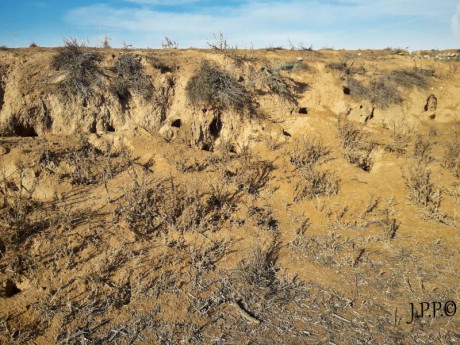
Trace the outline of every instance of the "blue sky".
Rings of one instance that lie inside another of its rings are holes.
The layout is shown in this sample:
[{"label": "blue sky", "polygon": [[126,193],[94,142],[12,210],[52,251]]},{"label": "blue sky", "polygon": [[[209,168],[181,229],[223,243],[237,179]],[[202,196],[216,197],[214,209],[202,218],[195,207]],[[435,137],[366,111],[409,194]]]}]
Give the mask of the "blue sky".
[{"label": "blue sky", "polygon": [[119,47],[125,42],[136,47],[160,48],[164,35],[178,42],[180,48],[197,47],[206,47],[206,42],[213,40],[213,33],[223,32],[229,43],[240,48],[278,46],[289,47],[288,39],[295,45],[302,42],[304,46],[312,45],[316,49],[326,47],[338,49],[377,48],[441,49],[460,48],[460,0],[286,0],[234,0],[222,1],[200,0],[121,0],[103,1],[83,0],[0,0],[0,45],[4,44],[10,47],[28,46],[32,41],[42,46],[59,46],[64,38],[72,37],[82,40],[88,40],[92,46],[100,43],[105,33],[112,37],[112,46]]}]

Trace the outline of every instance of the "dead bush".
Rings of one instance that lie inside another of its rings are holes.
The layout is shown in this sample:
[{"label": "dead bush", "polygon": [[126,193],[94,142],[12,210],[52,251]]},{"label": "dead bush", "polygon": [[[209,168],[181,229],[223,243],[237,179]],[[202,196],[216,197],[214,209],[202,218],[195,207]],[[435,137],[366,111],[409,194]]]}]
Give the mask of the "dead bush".
[{"label": "dead bush", "polygon": [[300,171],[300,181],[297,182],[294,193],[294,201],[310,200],[324,196],[330,196],[338,194],[341,180],[337,177],[335,173],[328,170],[323,171],[307,168]]},{"label": "dead bush", "polygon": [[429,141],[425,141],[421,135],[417,135],[414,145],[412,156],[415,159],[420,162],[429,163],[433,161],[433,157],[431,155],[431,144]]},{"label": "dead bush", "polygon": [[198,105],[213,106],[224,109],[234,109],[242,111],[246,107],[250,106],[251,102],[251,97],[245,88],[241,85],[231,76],[226,72],[214,67],[208,61],[203,61],[199,70],[188,82],[186,88],[187,96],[190,102],[194,105]]},{"label": "dead bush", "polygon": [[418,69],[412,69],[410,70],[395,70],[386,75],[381,76],[377,79],[371,80],[367,87],[360,82],[353,78],[349,78],[347,82],[347,88],[349,91],[350,96],[357,100],[366,100],[372,103],[373,106],[382,109],[386,109],[392,105],[403,103],[403,99],[398,87],[410,88],[415,87],[425,89],[429,86],[427,79],[428,76],[432,75],[432,70]]},{"label": "dead bush", "polygon": [[297,96],[291,91],[289,86],[280,74],[280,70],[273,70],[267,67],[263,67],[259,72],[252,72],[253,76],[251,78],[251,84],[256,88],[263,91],[272,93],[277,95],[289,103],[294,105],[298,105]]},{"label": "dead bush", "polygon": [[264,250],[260,244],[254,246],[249,256],[240,262],[238,268],[238,274],[247,285],[268,288],[274,285],[278,268],[276,266],[278,248],[275,246],[270,247],[268,250]]},{"label": "dead bush", "polygon": [[383,77],[376,80],[371,81],[369,89],[369,93],[370,97],[369,100],[372,104],[378,108],[382,109],[386,109],[392,105],[397,104],[401,104],[403,101],[400,91],[397,89],[397,85],[390,79]]},{"label": "dead bush", "polygon": [[427,79],[429,77],[433,75],[434,71],[430,69],[422,69],[415,68],[411,69],[405,69],[392,71],[386,78],[396,84],[406,88],[410,88],[415,87],[422,89],[427,89],[429,85]]},{"label": "dead bush", "polygon": [[89,142],[87,137],[83,136],[79,138],[80,144],[78,148],[67,150],[64,155],[63,160],[67,161],[72,170],[69,175],[71,179],[72,184],[79,185],[89,185],[103,182],[104,178],[111,178],[127,168],[129,166],[133,164],[130,154],[124,146],[119,152],[117,151],[109,151],[105,153],[98,149]]},{"label": "dead bush", "polygon": [[415,205],[420,207],[429,214],[434,215],[438,214],[442,196],[441,189],[439,188],[431,182],[431,171],[422,163],[417,163],[409,169],[409,176],[405,178],[406,187],[408,191],[408,199]]},{"label": "dead bush", "polygon": [[235,186],[240,190],[245,192],[249,194],[258,194],[266,185],[269,182],[271,173],[274,169],[272,162],[268,161],[259,161],[253,158],[246,160],[242,160],[237,168],[233,174],[232,180]]},{"label": "dead bush", "polygon": [[124,196],[114,212],[117,223],[124,220],[132,231],[139,235],[166,233],[174,229],[181,233],[189,231],[203,232],[207,230],[215,230],[221,222],[228,218],[233,210],[233,203],[232,196],[222,184],[216,186],[212,185],[210,190],[203,191],[197,186],[187,186],[176,182],[171,178],[139,183],[135,181],[132,186],[127,189]]},{"label": "dead bush", "polygon": [[368,99],[369,97],[369,89],[365,86],[359,81],[353,78],[349,78],[347,82],[347,88],[349,91],[349,95],[354,99],[359,100]]},{"label": "dead bush", "polygon": [[443,166],[451,172],[455,177],[460,178],[460,131],[454,133],[454,139],[446,143],[443,162]]},{"label": "dead bush", "polygon": [[94,91],[92,87],[96,85],[103,88],[104,86],[101,80],[101,72],[98,63],[102,60],[99,55],[89,50],[84,43],[80,43],[75,39],[65,39],[64,45],[54,57],[53,55],[52,64],[53,68],[66,73],[66,79],[60,84],[59,91],[65,96],[69,97],[78,95],[86,101]]},{"label": "dead bush", "polygon": [[122,219],[126,222],[131,230],[138,234],[148,234],[153,233],[163,226],[168,217],[173,217],[177,214],[176,210],[165,209],[166,203],[165,199],[168,194],[166,181],[156,181],[150,188],[145,182],[139,183],[134,183],[130,188],[126,190],[123,201],[117,207],[115,211],[115,219],[118,221]]},{"label": "dead bush", "polygon": [[350,76],[356,74],[364,74],[365,70],[364,65],[358,67],[354,67],[356,60],[351,55],[347,54],[341,61],[337,62],[328,63],[326,66],[330,69],[338,71],[342,73],[342,76],[346,76],[344,75]]},{"label": "dead bush", "polygon": [[278,72],[283,71],[292,72],[302,70],[306,70],[309,68],[303,62],[299,61],[283,61],[285,62],[280,62],[276,63],[273,69],[274,73],[280,73]]},{"label": "dead bush", "polygon": [[304,138],[295,141],[293,150],[290,152],[291,162],[297,169],[309,168],[312,169],[317,166],[323,163],[327,158],[330,154],[331,151],[329,147],[327,147],[321,139],[316,137],[310,138]]},{"label": "dead bush", "polygon": [[353,123],[347,120],[339,119],[337,127],[338,129],[338,135],[339,141],[343,150],[343,154],[348,162],[368,172],[372,169],[373,161],[371,154],[374,147],[374,143],[370,142],[367,134],[363,132]]},{"label": "dead bush", "polygon": [[153,94],[154,88],[149,78],[144,74],[143,67],[139,59],[135,58],[132,54],[124,53],[116,61],[114,69],[117,74],[117,77],[112,85],[112,91],[122,100],[127,100],[130,96],[132,91],[142,96],[146,99],[150,99]]}]

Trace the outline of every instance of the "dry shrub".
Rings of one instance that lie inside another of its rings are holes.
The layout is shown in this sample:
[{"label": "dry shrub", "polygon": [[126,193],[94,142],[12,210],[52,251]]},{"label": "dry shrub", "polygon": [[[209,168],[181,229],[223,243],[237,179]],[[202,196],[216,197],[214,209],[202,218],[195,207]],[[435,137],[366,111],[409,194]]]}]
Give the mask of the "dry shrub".
[{"label": "dry shrub", "polygon": [[455,177],[460,178],[460,131],[454,132],[454,139],[446,143],[446,147],[443,162],[443,166],[451,172]]},{"label": "dry shrub", "polygon": [[271,209],[269,206],[260,207],[256,206],[251,206],[248,211],[248,216],[255,224],[259,228],[265,231],[271,231],[275,232],[278,227],[278,220],[275,218]]},{"label": "dry shrub", "polygon": [[424,163],[419,163],[412,166],[409,170],[409,176],[405,178],[407,188],[409,193],[408,198],[413,204],[420,207],[429,214],[434,215],[438,214],[442,196],[441,193],[441,189],[434,185],[431,181],[431,172]]},{"label": "dry shrub", "polygon": [[296,184],[294,195],[294,201],[309,200],[324,196],[330,196],[338,194],[341,180],[335,173],[328,170],[322,171],[308,168],[300,170],[300,176],[301,180]]},{"label": "dry shrub", "polygon": [[240,165],[236,169],[236,170],[233,174],[233,182],[236,187],[240,190],[245,192],[249,194],[258,194],[266,185],[269,182],[271,173],[274,169],[272,162],[266,161],[259,161],[252,157],[248,159],[240,161]]},{"label": "dry shrub", "polygon": [[342,78],[345,76],[350,76],[356,74],[364,74],[365,70],[364,65],[363,65],[356,67],[354,66],[357,59],[353,59],[353,56],[349,54],[346,54],[341,61],[329,63],[325,66],[329,68],[329,69],[338,71],[342,73]]},{"label": "dry shrub", "polygon": [[61,83],[59,89],[62,94],[67,97],[78,95],[86,101],[94,91],[92,86],[96,85],[102,88],[103,86],[101,79],[102,74],[98,65],[101,60],[99,55],[89,50],[84,43],[80,43],[75,39],[64,40],[64,47],[52,58],[52,67],[59,71],[64,71],[67,75],[66,79]]},{"label": "dry shrub", "polygon": [[158,181],[151,188],[144,182],[140,184],[136,183],[125,192],[123,202],[118,205],[115,214],[116,220],[123,219],[128,225],[131,230],[138,234],[148,234],[153,233],[163,225],[168,217],[174,217],[177,211],[173,205],[167,205],[167,198],[169,194],[167,190],[165,181]]},{"label": "dry shrub", "polygon": [[221,222],[228,218],[233,209],[233,200],[227,189],[221,184],[211,186],[209,190],[203,192],[198,186],[187,186],[183,184],[176,184],[172,178],[153,181],[149,183],[144,181],[139,184],[136,180],[131,187],[126,190],[124,196],[115,211],[115,218],[117,222],[122,221],[126,222],[131,230],[139,235],[165,233],[171,230],[176,230],[180,232],[193,231],[201,232],[216,229]]},{"label": "dry shrub", "polygon": [[199,172],[204,170],[207,166],[207,161],[201,161],[195,157],[186,152],[182,147],[177,153],[178,154],[171,155],[167,157],[168,162],[176,167],[178,171],[182,173],[193,172]]},{"label": "dry shrub", "polygon": [[421,135],[417,135],[414,145],[412,156],[415,159],[420,162],[429,163],[433,161],[433,157],[431,155],[432,146],[430,142],[429,141],[425,141]]},{"label": "dry shrub", "polygon": [[370,142],[367,134],[363,132],[353,123],[347,120],[339,119],[337,129],[338,127],[338,137],[343,150],[343,154],[347,161],[367,172],[371,171],[374,162],[371,156],[372,151],[374,147],[374,143]]},{"label": "dry shrub", "polygon": [[410,69],[396,70],[391,72],[386,78],[390,80],[396,84],[406,88],[410,88],[415,87],[423,89],[427,89],[429,85],[426,77],[432,77],[435,71],[431,69],[424,69],[414,68]]},{"label": "dry shrub", "polygon": [[112,85],[112,91],[122,100],[126,101],[130,96],[132,91],[142,96],[146,99],[150,99],[153,94],[154,88],[149,78],[144,74],[143,67],[139,59],[135,58],[132,54],[124,53],[117,60],[114,68],[117,75],[117,77]]},{"label": "dry shrub", "polygon": [[404,70],[396,70],[371,81],[367,87],[360,82],[353,78],[348,79],[347,86],[350,92],[349,94],[355,99],[360,100],[367,100],[374,106],[381,109],[386,109],[392,105],[397,104],[403,104],[403,99],[401,93],[398,89],[399,86],[406,88],[410,88],[415,87],[425,89],[429,86],[427,78],[433,74],[432,70],[416,69]]},{"label": "dry shrub", "polygon": [[287,102],[294,105],[298,105],[297,96],[291,91],[289,86],[280,74],[280,70],[273,70],[267,67],[263,67],[260,72],[257,73],[253,72],[253,77],[251,78],[251,82],[254,87],[258,88],[263,91],[267,91],[273,94],[277,95]]},{"label": "dry shrub", "polygon": [[239,275],[245,283],[251,286],[254,286],[266,288],[273,286],[276,279],[276,275],[277,269],[276,265],[278,250],[278,246],[272,246],[267,250],[263,249],[261,245],[254,245],[250,254],[247,258],[242,260],[239,264],[238,271]]},{"label": "dry shrub", "polygon": [[347,82],[347,87],[349,91],[350,96],[354,99],[358,100],[367,99],[369,96],[369,91],[367,87],[365,86],[359,81],[353,78],[349,78]]},{"label": "dry shrub", "polygon": [[280,62],[276,63],[274,68],[273,69],[274,73],[277,74],[281,71],[293,72],[296,71],[302,70],[306,70],[309,68],[303,62],[299,61],[283,61],[285,62]]},{"label": "dry shrub", "polygon": [[331,151],[329,147],[327,147],[321,139],[316,137],[310,138],[303,138],[299,140],[296,140],[292,152],[290,152],[291,159],[290,160],[293,165],[298,169],[309,168],[313,168],[323,163],[327,158],[330,154]]},{"label": "dry shrub", "polygon": [[214,67],[208,61],[203,61],[199,70],[188,82],[186,88],[187,96],[190,102],[194,105],[214,106],[224,109],[233,109],[242,111],[246,107],[251,106],[251,97],[245,88],[241,85],[231,76],[226,72]]},{"label": "dry shrub", "polygon": [[397,85],[390,79],[383,77],[376,80],[371,81],[369,89],[369,100],[372,104],[378,108],[382,109],[386,109],[392,105],[397,104],[402,104],[403,100],[400,92],[397,88]]},{"label": "dry shrub", "polygon": [[[104,153],[95,147],[89,142],[87,137],[83,136],[79,139],[80,145],[77,149],[67,150],[64,158],[68,163],[72,169],[70,176],[72,184],[81,185],[89,185],[103,182],[104,178],[111,178],[127,168],[129,166],[133,164],[130,154],[124,146],[119,152],[117,151],[109,151]],[[55,154],[53,157],[59,159]],[[47,160],[45,152],[45,160]]]}]

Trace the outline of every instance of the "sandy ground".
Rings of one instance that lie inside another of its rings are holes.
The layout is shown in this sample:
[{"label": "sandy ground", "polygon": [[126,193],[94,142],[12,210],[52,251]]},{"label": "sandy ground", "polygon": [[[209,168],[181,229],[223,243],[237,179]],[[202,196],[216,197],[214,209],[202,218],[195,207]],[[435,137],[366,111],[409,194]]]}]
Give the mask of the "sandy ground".
[{"label": "sandy ground", "polygon": [[[100,84],[92,79],[88,96],[66,94],[70,72],[53,68],[52,61],[60,49],[0,50],[0,235],[0,343],[8,344],[458,344],[460,340],[460,238],[459,226],[460,62],[456,58],[440,60],[390,51],[149,51],[99,50]],[[214,104],[191,104],[186,89],[204,60],[209,61],[243,85],[256,104],[255,110],[233,110]],[[377,97],[395,97],[374,91],[373,98],[355,96],[351,78],[371,88],[373,82],[400,70],[424,72],[414,85],[397,84],[402,101],[383,108]],[[125,80],[130,97],[122,98],[112,90],[117,78],[125,78],[115,66],[123,53],[136,57],[144,73]],[[153,85],[152,96],[144,97],[139,86],[145,79]],[[260,84],[264,72],[279,89]],[[281,84],[294,97],[291,101],[278,92]]]}]

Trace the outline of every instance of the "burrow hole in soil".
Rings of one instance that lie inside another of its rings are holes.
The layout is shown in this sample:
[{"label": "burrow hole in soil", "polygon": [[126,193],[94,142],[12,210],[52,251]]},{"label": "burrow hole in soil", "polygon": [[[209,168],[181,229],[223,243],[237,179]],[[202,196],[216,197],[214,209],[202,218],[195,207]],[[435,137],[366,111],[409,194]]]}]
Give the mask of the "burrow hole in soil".
[{"label": "burrow hole in soil", "polygon": [[173,127],[180,128],[181,126],[181,120],[179,119],[177,119],[175,120],[171,123],[172,128]]},{"label": "burrow hole in soil", "polygon": [[5,293],[6,297],[11,297],[21,292],[21,290],[16,286],[14,282],[8,279],[5,283]]},{"label": "burrow hole in soil", "polygon": [[21,123],[17,123],[13,125],[13,130],[15,134],[16,135],[22,137],[37,137],[38,135],[33,126],[20,124]]},{"label": "burrow hole in soil", "polygon": [[211,135],[216,138],[219,137],[223,124],[219,116],[217,117],[215,117],[211,123],[210,122],[209,128]]}]

